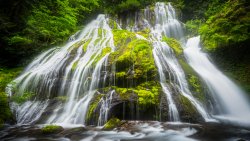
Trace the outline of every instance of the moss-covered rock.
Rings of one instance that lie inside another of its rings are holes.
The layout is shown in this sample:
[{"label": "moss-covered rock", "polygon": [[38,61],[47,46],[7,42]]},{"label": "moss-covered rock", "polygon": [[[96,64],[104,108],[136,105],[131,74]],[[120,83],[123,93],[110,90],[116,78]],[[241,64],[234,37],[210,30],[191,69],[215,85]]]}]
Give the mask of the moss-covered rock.
[{"label": "moss-covered rock", "polygon": [[31,99],[36,95],[32,92],[27,91],[22,94],[17,94],[12,96],[10,100],[13,102],[15,102],[19,104],[23,104],[25,102],[29,100],[33,100]]},{"label": "moss-covered rock", "polygon": [[95,95],[92,99],[89,105],[87,115],[87,122],[89,122],[97,120],[98,117],[95,115],[95,112],[98,106],[100,99],[105,95],[101,94],[95,94]]},{"label": "moss-covered rock", "polygon": [[41,129],[42,133],[47,134],[58,133],[64,130],[63,129],[61,126],[53,125],[48,125],[46,126]]},{"label": "moss-covered rock", "polygon": [[120,119],[116,118],[112,118],[104,125],[103,129],[106,130],[110,130],[115,128],[119,126],[120,124],[121,126],[121,122]]},{"label": "moss-covered rock", "polygon": [[181,119],[185,121],[194,122],[201,121],[202,119],[200,115],[196,109],[193,105],[187,98],[180,94],[178,97],[179,103],[179,110],[181,117]]},{"label": "moss-covered rock", "polygon": [[183,48],[182,48],[180,43],[175,39],[173,38],[169,38],[165,36],[163,36],[162,40],[168,44],[169,46],[170,47],[171,47],[177,56],[177,57],[183,54]]},{"label": "moss-covered rock", "polygon": [[[11,123],[15,121],[12,113],[11,112],[9,105],[9,103],[7,95],[5,92],[5,88],[7,87],[7,84],[11,82],[14,77],[15,77],[21,72],[22,68],[9,69],[1,68],[0,69],[0,114],[0,125],[6,122],[7,122]],[[13,84],[14,86],[14,83]]]}]

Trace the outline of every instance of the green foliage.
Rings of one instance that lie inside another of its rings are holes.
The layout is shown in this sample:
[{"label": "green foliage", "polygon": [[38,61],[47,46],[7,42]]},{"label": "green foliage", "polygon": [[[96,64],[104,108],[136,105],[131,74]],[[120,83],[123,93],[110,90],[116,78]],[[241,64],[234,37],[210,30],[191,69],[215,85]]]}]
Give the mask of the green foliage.
[{"label": "green foliage", "polygon": [[12,114],[10,110],[7,96],[5,92],[0,92],[0,114],[1,112],[0,117],[0,127],[2,123],[3,124],[4,122],[12,119]]},{"label": "green foliage", "polygon": [[199,31],[201,35],[204,46],[205,44],[205,49],[209,51],[213,51],[217,49],[215,48],[226,46],[230,44],[232,44],[242,42],[250,38],[250,33],[248,32],[250,25],[250,13],[248,9],[247,11],[247,3],[246,1],[236,0],[229,0],[228,2],[224,4],[222,9],[218,12],[211,16],[209,18],[206,22],[200,29]]},{"label": "green foliage", "polygon": [[185,26],[187,34],[191,37],[199,35],[199,32],[198,32],[201,25],[202,25],[202,21],[198,19],[194,20],[190,20],[185,23]]},{"label": "green foliage", "polygon": [[5,89],[8,83],[10,83],[14,77],[15,77],[20,73],[21,69],[21,68],[12,69],[8,69],[0,68],[0,114],[0,125],[6,121],[14,120],[13,119],[12,114],[9,107],[8,98],[5,92]]},{"label": "green foliage", "polygon": [[32,11],[32,15],[28,17],[27,23],[27,27],[23,30],[28,36],[32,37],[36,37],[35,39],[43,43],[48,43],[53,44],[64,41],[72,32],[76,30],[76,26],[77,22],[75,9],[69,6],[69,2],[66,0],[56,0],[58,1],[51,2],[49,1],[41,3],[37,8]]},{"label": "green foliage", "polygon": [[121,123],[120,119],[116,118],[112,118],[104,125],[103,129],[108,130],[110,130],[114,128],[119,126]]},{"label": "green foliage", "polygon": [[24,37],[18,36],[14,36],[10,39],[9,44],[11,45],[15,45],[13,44],[20,45],[27,45],[32,43],[32,40],[28,39]]},{"label": "green foliage", "polygon": [[140,8],[141,4],[142,3],[140,3],[136,0],[128,0],[124,1],[118,5],[116,11],[118,11],[122,13],[123,12],[127,11],[136,10]]},{"label": "green foliage", "polygon": [[41,129],[42,131],[42,133],[47,134],[56,133],[61,131],[64,129],[60,126],[54,125],[48,125],[46,126]]},{"label": "green foliage", "polygon": [[98,10],[99,5],[100,1],[98,0],[44,0],[38,1],[34,0],[30,1],[10,0],[4,0],[3,4],[0,8],[1,34],[0,46],[1,44],[0,53],[0,64],[11,66],[16,66],[37,54],[46,48],[56,45],[60,44],[66,41],[68,37],[78,29],[78,24],[82,24],[94,12]]}]

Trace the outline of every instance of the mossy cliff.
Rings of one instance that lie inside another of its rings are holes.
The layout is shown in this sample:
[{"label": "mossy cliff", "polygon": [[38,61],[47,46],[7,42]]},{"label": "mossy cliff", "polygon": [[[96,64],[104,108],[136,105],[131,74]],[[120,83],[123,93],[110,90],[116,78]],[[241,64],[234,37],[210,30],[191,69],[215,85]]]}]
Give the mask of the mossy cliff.
[{"label": "mossy cliff", "polygon": [[[116,50],[110,53],[108,64],[110,76],[108,77],[113,77],[112,79],[115,83],[109,83],[98,89],[93,99],[90,104],[87,116],[87,120],[89,124],[97,124],[98,117],[100,113],[101,103],[99,102],[101,98],[107,99],[108,95],[107,94],[114,90],[115,92],[113,96],[112,103],[108,116],[111,117],[115,117],[121,119],[144,120],[159,120],[164,121],[168,120],[167,111],[168,111],[166,97],[161,88],[159,81],[158,71],[157,70],[152,53],[153,45],[148,39],[150,33],[147,29],[137,32],[132,32],[125,30],[113,29],[114,45],[115,43]],[[192,94],[202,103],[206,104],[206,96],[205,89],[202,85],[202,81],[191,67],[186,62],[183,53],[183,49],[178,41],[172,38],[163,37],[163,39],[172,49],[186,75]],[[177,93],[172,95],[173,96],[180,111],[182,121],[194,122],[202,120],[198,112],[188,99]],[[136,34],[142,35],[145,39],[138,38]]]}]

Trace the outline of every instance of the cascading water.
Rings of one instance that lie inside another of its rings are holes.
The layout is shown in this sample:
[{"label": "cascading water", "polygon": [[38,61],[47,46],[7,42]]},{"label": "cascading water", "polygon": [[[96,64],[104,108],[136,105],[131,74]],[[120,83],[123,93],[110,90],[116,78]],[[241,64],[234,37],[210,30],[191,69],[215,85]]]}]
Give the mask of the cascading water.
[{"label": "cascading water", "polygon": [[[39,56],[29,65],[21,76],[14,80],[14,83],[17,89],[14,93],[20,95],[26,92],[31,92],[36,94],[34,101],[28,101],[20,106],[13,106],[13,107],[17,114],[17,123],[26,123],[35,122],[35,119],[39,119],[39,117],[47,106],[49,102],[38,102],[40,101],[52,98],[58,96],[67,96],[67,100],[65,104],[62,104],[56,108],[51,116],[47,121],[49,123],[65,123],[84,124],[86,113],[89,103],[95,92],[95,90],[98,86],[101,78],[101,71],[103,63],[107,62],[108,54],[104,54],[104,49],[110,50],[111,52],[115,49],[113,41],[113,35],[108,23],[108,19],[105,18],[105,15],[99,15],[97,19],[93,21],[84,28],[77,39],[71,40],[64,47],[51,49]],[[14,87],[13,85],[9,85],[9,88]],[[92,72],[94,64],[95,66],[93,73]],[[36,118],[31,119],[29,118],[36,116]]]},{"label": "cascading water", "polygon": [[171,96],[168,84],[166,84],[166,77],[163,71],[169,72],[169,76],[170,84],[175,86],[181,94],[185,97],[190,100],[190,101],[195,107],[205,120],[209,120],[210,118],[208,114],[203,107],[201,103],[194,98],[189,90],[185,75],[176,58],[172,50],[166,43],[162,41],[162,35],[178,38],[176,39],[182,40],[183,36],[182,28],[176,17],[174,10],[170,3],[167,6],[163,3],[156,3],[155,12],[156,16],[156,20],[155,27],[151,28],[151,33],[152,35],[151,40],[154,46],[153,53],[160,77],[161,85],[165,94],[166,93],[169,104],[169,110],[170,108],[169,115],[171,121],[179,121],[179,116],[178,111]]},{"label": "cascading water", "polygon": [[98,120],[98,124],[99,126],[103,125],[107,122],[108,118],[108,114],[111,107],[113,96],[115,92],[113,89],[111,92],[107,94],[107,96],[102,98],[99,103],[100,103],[101,106],[100,111],[99,117]]},{"label": "cascading water", "polygon": [[[112,30],[109,26],[109,22],[105,15],[99,15],[96,19],[89,24],[79,33],[71,37],[69,42],[65,46],[53,48],[43,53],[39,56],[25,69],[24,73],[17,78],[8,86],[7,90],[10,96],[15,95],[30,94],[35,96],[32,100],[20,105],[12,103],[12,107],[17,115],[17,122],[21,124],[26,123],[34,123],[39,120],[43,114],[47,114],[46,110],[52,105],[51,99],[57,97],[66,98],[65,102],[58,103],[50,112],[49,116],[42,121],[46,123],[71,124],[85,124],[86,120],[86,116],[91,102],[95,97],[94,96],[100,94],[99,89],[107,86],[108,92],[100,98],[99,104],[97,124],[101,126],[109,119],[110,111],[113,105],[112,100],[118,96],[115,90],[115,80],[115,63],[110,66],[109,58],[116,49],[114,45]],[[137,12],[133,20],[135,21],[132,27],[128,24],[124,27],[134,33],[137,39],[146,41],[152,45],[152,53],[159,76],[159,83],[166,98],[167,102],[169,121],[174,121],[179,122],[183,118],[179,109],[178,99],[183,97],[187,99],[202,117],[209,122],[211,118],[206,109],[192,94],[190,90],[184,73],[173,50],[167,43],[162,40],[166,37],[175,38],[183,44],[184,42],[183,30],[181,24],[176,17],[175,11],[170,3],[166,4],[157,2],[153,11],[148,8],[144,9],[143,12]],[[245,115],[244,112],[249,110],[249,104],[236,94],[242,92],[228,79],[215,68],[204,55],[198,55],[197,47],[198,41],[194,41],[190,39],[187,44],[187,48],[185,54],[189,63],[200,75],[204,79],[215,99],[218,99],[221,103],[223,114],[234,115]],[[222,89],[217,82],[220,82],[225,89],[229,90],[227,93],[241,104],[234,106]],[[148,37],[141,35],[137,32],[146,29],[150,31]],[[127,73],[135,73],[133,61]],[[127,87],[132,87],[136,84],[132,78],[128,83]],[[196,62],[203,59],[207,67]],[[133,119],[134,109],[131,105],[130,114]],[[139,114],[140,107],[136,105],[136,114]],[[219,77],[212,79],[211,75],[216,73]],[[123,105],[123,111],[125,112],[126,102],[122,101]],[[130,23],[131,19],[127,18],[126,23]],[[117,25],[117,30],[121,30],[121,26]],[[108,88],[107,85],[110,80]]]},{"label": "cascading water", "polygon": [[219,109],[220,113],[217,114],[219,115],[223,115],[219,117],[223,119],[227,118],[231,118],[233,120],[237,120],[238,117],[238,122],[240,121],[249,123],[250,115],[250,106],[245,96],[244,92],[220,71],[215,67],[206,54],[202,52],[200,46],[199,47],[200,41],[200,37],[198,36],[196,37],[190,38],[187,42],[186,47],[184,51],[185,57],[187,58],[188,62],[193,69],[200,75],[207,85],[212,95],[218,102],[217,104],[219,104],[221,108]]}]

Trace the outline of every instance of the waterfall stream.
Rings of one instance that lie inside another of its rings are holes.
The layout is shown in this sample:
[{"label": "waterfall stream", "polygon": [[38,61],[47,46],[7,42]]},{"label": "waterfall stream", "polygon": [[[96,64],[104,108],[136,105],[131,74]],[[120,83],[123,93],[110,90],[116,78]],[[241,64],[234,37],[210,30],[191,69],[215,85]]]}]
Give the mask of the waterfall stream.
[{"label": "waterfall stream", "polygon": [[245,96],[245,93],[227,77],[219,70],[215,67],[213,63],[209,60],[208,55],[202,52],[200,46],[199,47],[200,41],[200,37],[198,36],[199,37],[195,37],[188,39],[184,53],[191,67],[200,75],[207,85],[211,94],[212,94],[213,98],[217,100],[220,108],[219,111],[221,112],[217,115],[218,117],[217,118],[233,120],[235,120],[239,122],[241,121],[249,124],[250,114],[250,107],[249,102]]}]

